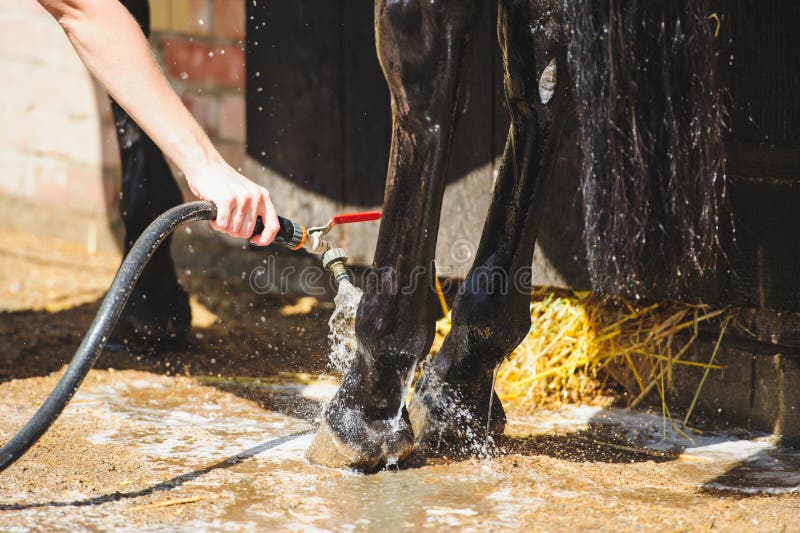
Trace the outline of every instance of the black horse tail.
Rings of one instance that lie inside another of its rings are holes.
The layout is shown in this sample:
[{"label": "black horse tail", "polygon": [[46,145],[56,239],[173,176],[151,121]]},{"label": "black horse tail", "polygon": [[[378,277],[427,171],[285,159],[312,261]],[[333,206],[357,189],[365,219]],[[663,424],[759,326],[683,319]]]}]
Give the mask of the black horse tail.
[{"label": "black horse tail", "polygon": [[583,148],[582,183],[588,265],[593,287],[598,291],[637,297],[643,293],[677,298],[690,281],[711,274],[724,259],[719,232],[725,195],[725,183],[723,133],[725,116],[717,66],[716,25],[704,0],[572,0],[565,3],[570,34],[570,53],[580,112],[580,126]]}]

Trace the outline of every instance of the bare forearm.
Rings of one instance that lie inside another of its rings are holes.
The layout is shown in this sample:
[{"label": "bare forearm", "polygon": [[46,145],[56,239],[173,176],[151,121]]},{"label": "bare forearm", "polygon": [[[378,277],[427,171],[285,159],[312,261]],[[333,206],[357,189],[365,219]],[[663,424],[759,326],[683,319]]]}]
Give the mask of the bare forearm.
[{"label": "bare forearm", "polygon": [[265,232],[251,240],[254,244],[265,245],[271,242],[278,230],[277,216],[268,191],[240,174],[224,162],[206,134],[185,107],[155,62],[148,44],[135,20],[118,0],[38,0],[42,5],[58,20],[86,67],[186,177],[189,187],[196,196],[214,202],[217,207],[217,217],[211,227],[237,237],[250,237],[258,216],[264,220]]},{"label": "bare forearm", "polygon": [[57,18],[83,62],[97,80],[140,126],[183,173],[187,175],[222,163],[221,158],[205,133],[185,107],[170,85],[155,61],[145,37],[136,22],[121,3],[116,0],[76,0],[69,2],[48,0],[42,2]]}]

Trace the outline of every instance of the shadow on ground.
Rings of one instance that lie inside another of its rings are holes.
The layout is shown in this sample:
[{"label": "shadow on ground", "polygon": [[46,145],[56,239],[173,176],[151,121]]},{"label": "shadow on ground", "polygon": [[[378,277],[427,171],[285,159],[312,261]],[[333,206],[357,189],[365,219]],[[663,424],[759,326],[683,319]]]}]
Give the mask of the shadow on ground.
[{"label": "shadow on ground", "polygon": [[[165,350],[155,355],[105,351],[97,362],[96,368],[133,369],[168,375],[184,375],[194,377],[201,383],[255,402],[264,409],[312,422],[318,418],[323,404],[290,391],[276,392],[276,387],[263,384],[283,380],[286,372],[319,375],[327,370],[327,322],[331,311],[330,302],[320,302],[317,306],[290,316],[281,315],[281,310],[296,303],[296,298],[256,295],[244,283],[196,276],[186,282],[188,289],[217,320],[207,327],[193,329],[187,346]],[[0,334],[6,341],[0,348],[0,382],[47,375],[57,371],[69,361],[94,317],[99,301],[59,311],[17,311],[0,313]],[[636,444],[607,424],[591,421],[584,429],[568,432],[498,437],[494,443],[499,455],[542,456],[578,463],[662,463],[677,460],[682,450],[657,452]],[[736,464],[703,485],[702,490],[723,494],[730,493],[723,487],[742,487],[737,495],[747,494],[747,487],[760,487],[765,470],[789,472],[779,483],[783,489],[800,486],[800,454],[786,453],[789,443],[781,443],[779,455],[768,449]],[[213,465],[183,474],[134,493],[115,492],[80,501],[25,504],[25,508],[48,506],[87,506],[169,490],[220,468],[227,468],[278,444],[269,441],[252,449],[243,451]],[[411,468],[466,460],[475,454],[455,453],[424,454],[417,452],[403,466]],[[18,510],[22,507],[4,506],[0,510]]]},{"label": "shadow on ground", "polygon": [[193,481],[215,470],[223,468],[229,468],[239,463],[294,439],[309,433],[309,431],[295,433],[273,439],[241,452],[209,466],[188,472],[140,490],[125,492],[115,492],[94,497],[70,501],[59,501],[39,502],[20,504],[0,504],[0,511],[15,511],[46,507],[82,507],[98,505],[110,502],[138,498],[159,492],[169,491],[177,488],[188,482]]},{"label": "shadow on ground", "polygon": [[[296,302],[296,298],[258,295],[249,290],[245,281],[235,286],[224,280],[195,276],[188,288],[206,309],[218,317],[214,324],[203,328],[192,328],[186,345],[166,348],[155,355],[105,350],[98,360],[95,368],[136,369],[166,374],[265,377],[284,372],[323,373],[326,365],[327,322],[331,309],[326,301],[306,312],[288,316],[281,315],[281,309]],[[38,311],[0,312],[0,334],[6,341],[0,349],[0,382],[50,374],[69,362],[94,317],[101,301],[100,300],[56,312]]]}]

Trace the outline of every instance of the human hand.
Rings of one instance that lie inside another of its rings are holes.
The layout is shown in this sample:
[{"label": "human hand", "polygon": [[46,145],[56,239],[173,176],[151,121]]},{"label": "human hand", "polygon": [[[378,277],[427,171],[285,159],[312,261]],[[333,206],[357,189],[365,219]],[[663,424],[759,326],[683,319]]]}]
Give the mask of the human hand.
[{"label": "human hand", "polygon": [[213,229],[235,237],[248,238],[252,236],[258,215],[262,217],[264,228],[262,233],[250,239],[251,244],[263,246],[268,245],[275,237],[279,229],[278,219],[268,191],[245,177],[224,162],[220,162],[209,167],[194,169],[186,174],[188,184],[192,192],[201,199],[213,202],[217,208],[217,218],[210,223]]}]

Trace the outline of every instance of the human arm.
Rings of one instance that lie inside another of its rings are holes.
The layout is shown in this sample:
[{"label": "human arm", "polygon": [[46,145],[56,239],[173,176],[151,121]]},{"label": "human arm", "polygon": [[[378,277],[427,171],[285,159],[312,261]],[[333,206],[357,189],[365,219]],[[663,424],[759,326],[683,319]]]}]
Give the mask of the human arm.
[{"label": "human arm", "polygon": [[118,0],[39,0],[40,4],[56,18],[83,62],[94,77],[147,134],[184,175],[191,190],[199,198],[214,202],[218,209],[217,219],[211,224],[215,229],[236,237],[250,237],[258,215],[262,216],[265,232],[251,241],[255,244],[264,245],[271,242],[278,230],[277,216],[268,191],[244,177],[225,162],[201,127],[185,107],[156,63],[149,45],[137,23],[124,6]]}]

